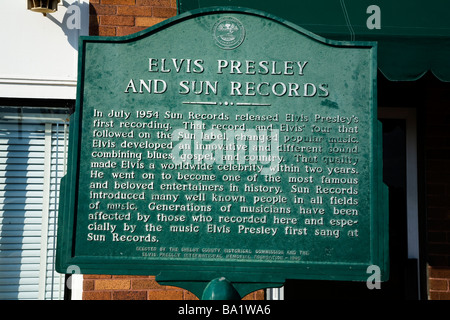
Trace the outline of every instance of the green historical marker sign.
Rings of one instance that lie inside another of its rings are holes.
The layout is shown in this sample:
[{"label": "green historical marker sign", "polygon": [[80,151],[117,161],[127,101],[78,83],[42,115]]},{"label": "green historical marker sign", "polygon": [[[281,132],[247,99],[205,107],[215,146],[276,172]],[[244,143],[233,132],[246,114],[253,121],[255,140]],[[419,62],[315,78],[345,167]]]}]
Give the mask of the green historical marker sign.
[{"label": "green historical marker sign", "polygon": [[160,281],[173,281],[198,293],[212,279],[225,277],[242,292],[251,287],[281,284],[287,279],[325,279],[365,281],[369,276],[368,267],[374,265],[380,268],[382,280],[388,275],[387,191],[382,181],[380,125],[377,120],[376,99],[376,43],[328,41],[275,17],[255,11],[223,8],[184,14],[134,35],[116,38],[104,37],[82,37],[80,47],[77,107],[71,123],[68,173],[63,180],[58,239],[58,270],[63,273],[75,266],[84,273],[127,274],[157,274]]}]

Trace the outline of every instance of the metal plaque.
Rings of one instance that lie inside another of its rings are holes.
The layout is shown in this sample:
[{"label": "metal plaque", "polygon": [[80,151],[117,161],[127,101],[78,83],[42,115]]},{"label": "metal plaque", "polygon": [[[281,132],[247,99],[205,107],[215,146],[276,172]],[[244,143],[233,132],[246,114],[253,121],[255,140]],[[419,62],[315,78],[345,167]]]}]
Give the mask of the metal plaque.
[{"label": "metal plaque", "polygon": [[58,239],[58,271],[65,273],[69,267],[77,266],[82,273],[126,274],[157,274],[160,281],[203,282],[224,276],[233,283],[283,283],[285,279],[325,279],[365,281],[370,275],[367,270],[371,266],[380,267],[382,280],[388,276],[387,192],[382,180],[380,125],[377,120],[376,101],[376,43],[338,42],[324,39],[281,19],[253,10],[222,8],[213,10],[200,10],[178,16],[146,30],[126,37],[82,37],[80,42],[77,107],[71,123],[68,169],[61,188],[60,215]]}]

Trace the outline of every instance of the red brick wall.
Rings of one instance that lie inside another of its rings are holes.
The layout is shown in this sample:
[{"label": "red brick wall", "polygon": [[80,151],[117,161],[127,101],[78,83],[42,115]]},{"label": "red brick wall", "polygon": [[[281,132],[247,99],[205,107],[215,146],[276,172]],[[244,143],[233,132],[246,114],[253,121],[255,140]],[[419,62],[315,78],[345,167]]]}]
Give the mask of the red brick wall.
[{"label": "red brick wall", "polygon": [[179,288],[159,285],[155,280],[153,276],[122,276],[100,275],[84,275],[83,300],[193,300],[197,298],[188,291]]},{"label": "red brick wall", "polygon": [[450,300],[450,268],[445,268],[429,267],[429,300]]},{"label": "red brick wall", "polygon": [[134,33],[156,24],[170,17],[176,15],[176,0],[90,0],[90,22],[89,31],[90,35],[111,36],[122,36]]},{"label": "red brick wall", "polygon": [[[188,291],[177,287],[159,285],[155,280],[155,276],[122,276],[100,275],[85,275],[83,286],[83,300],[198,300],[197,297]],[[243,300],[264,300],[264,290],[259,290],[247,295]]]}]

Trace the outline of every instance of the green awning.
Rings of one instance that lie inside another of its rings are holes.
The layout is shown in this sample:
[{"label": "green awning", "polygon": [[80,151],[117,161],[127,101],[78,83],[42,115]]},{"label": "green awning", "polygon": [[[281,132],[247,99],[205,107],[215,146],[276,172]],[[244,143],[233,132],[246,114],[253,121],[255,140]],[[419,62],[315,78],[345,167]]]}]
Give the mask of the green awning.
[{"label": "green awning", "polygon": [[183,13],[191,10],[215,6],[221,7],[230,6],[249,8],[261,10],[296,24],[310,31],[326,38],[337,40],[378,41],[378,62],[379,70],[391,81],[412,81],[418,79],[429,71],[442,81],[450,81],[450,0],[430,0],[426,1],[410,0],[285,0],[272,1],[252,0],[178,0],[178,12]]}]

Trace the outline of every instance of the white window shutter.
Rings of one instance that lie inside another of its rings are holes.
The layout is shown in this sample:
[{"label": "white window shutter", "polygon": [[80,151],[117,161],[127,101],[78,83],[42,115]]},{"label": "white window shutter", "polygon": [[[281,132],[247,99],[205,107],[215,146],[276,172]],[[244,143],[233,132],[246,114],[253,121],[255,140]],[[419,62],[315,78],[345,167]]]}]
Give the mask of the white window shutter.
[{"label": "white window shutter", "polygon": [[17,117],[13,114],[0,113],[0,299],[63,299],[64,287],[64,275],[57,274],[54,270],[54,252],[56,245],[57,208],[59,201],[59,181],[64,174],[67,139],[67,131],[66,116],[56,115]]}]

